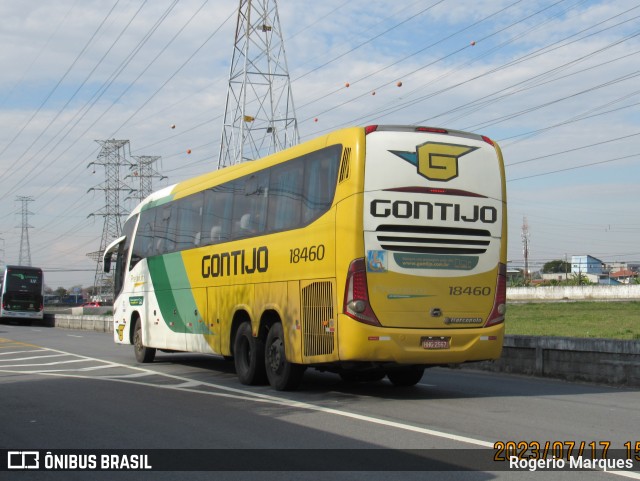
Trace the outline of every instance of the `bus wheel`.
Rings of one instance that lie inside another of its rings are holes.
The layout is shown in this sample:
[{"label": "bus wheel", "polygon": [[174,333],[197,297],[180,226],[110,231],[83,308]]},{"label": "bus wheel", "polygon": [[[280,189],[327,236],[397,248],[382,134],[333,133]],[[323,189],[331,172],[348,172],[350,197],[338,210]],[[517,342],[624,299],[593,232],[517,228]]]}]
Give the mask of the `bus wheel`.
[{"label": "bus wheel", "polygon": [[278,322],[273,325],[270,329],[266,341],[265,360],[267,377],[271,386],[278,391],[292,390],[297,388],[300,383],[305,370],[305,366],[287,361],[285,351],[285,345],[282,324]]},{"label": "bus wheel", "polygon": [[133,342],[134,346],[134,351],[136,359],[139,363],[148,363],[153,362],[156,353],[156,349],[147,347],[144,346],[142,340],[142,330],[141,321],[139,318],[135,321]]},{"label": "bus wheel", "polygon": [[419,382],[422,378],[424,373],[424,367],[420,366],[410,366],[391,370],[386,374],[393,385],[398,386],[413,386]]},{"label": "bus wheel", "polygon": [[233,358],[237,375],[241,383],[247,385],[265,384],[266,380],[266,376],[264,362],[264,343],[258,338],[253,337],[251,329],[251,324],[248,322],[243,322],[239,327],[235,336]]}]

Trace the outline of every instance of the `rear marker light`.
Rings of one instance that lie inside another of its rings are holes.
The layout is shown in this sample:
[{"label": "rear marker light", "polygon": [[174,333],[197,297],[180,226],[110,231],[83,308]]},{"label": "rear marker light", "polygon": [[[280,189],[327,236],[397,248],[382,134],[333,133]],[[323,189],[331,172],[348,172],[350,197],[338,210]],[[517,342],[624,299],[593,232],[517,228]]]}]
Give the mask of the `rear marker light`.
[{"label": "rear marker light", "polygon": [[355,320],[363,323],[375,326],[381,326],[369,303],[366,270],[366,266],[364,258],[360,258],[352,261],[349,267],[345,288],[343,307],[343,313]]},{"label": "rear marker light", "polygon": [[493,146],[495,145],[493,141],[488,137],[485,136],[481,136],[483,140]]},{"label": "rear marker light", "polygon": [[493,307],[488,319],[484,327],[489,327],[504,322],[506,310],[506,264],[499,263],[498,276],[496,284],[496,292]]},{"label": "rear marker light", "polygon": [[445,129],[429,127],[416,127],[415,131],[420,132],[428,132],[433,133],[448,134],[448,131]]}]

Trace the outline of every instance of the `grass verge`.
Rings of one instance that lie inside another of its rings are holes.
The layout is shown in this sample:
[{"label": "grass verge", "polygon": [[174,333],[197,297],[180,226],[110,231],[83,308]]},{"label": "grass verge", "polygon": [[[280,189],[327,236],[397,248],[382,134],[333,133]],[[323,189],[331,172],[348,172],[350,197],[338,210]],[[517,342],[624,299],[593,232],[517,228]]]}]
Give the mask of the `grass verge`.
[{"label": "grass verge", "polygon": [[596,302],[576,302],[508,303],[505,330],[508,335],[556,336],[565,337],[602,338],[633,340],[640,340],[640,302],[636,301]]}]

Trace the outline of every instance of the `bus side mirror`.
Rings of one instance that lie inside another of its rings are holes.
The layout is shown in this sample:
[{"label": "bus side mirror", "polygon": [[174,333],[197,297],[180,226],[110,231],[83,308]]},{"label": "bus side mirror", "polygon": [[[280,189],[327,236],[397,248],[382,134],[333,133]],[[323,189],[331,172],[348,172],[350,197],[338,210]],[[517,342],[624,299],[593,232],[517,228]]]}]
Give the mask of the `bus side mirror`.
[{"label": "bus side mirror", "polygon": [[105,257],[104,260],[103,270],[105,273],[109,273],[110,272],[111,264],[111,256],[107,256],[109,257]]}]

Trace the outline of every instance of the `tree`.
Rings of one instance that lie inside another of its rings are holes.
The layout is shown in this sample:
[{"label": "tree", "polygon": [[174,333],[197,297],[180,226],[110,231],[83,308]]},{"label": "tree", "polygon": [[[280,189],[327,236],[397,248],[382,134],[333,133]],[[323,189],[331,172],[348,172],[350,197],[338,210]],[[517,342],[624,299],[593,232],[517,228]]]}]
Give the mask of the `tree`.
[{"label": "tree", "polygon": [[573,274],[571,278],[566,281],[566,285],[591,285],[592,283],[589,279],[585,274]]},{"label": "tree", "polygon": [[567,273],[571,271],[570,264],[565,261],[561,260],[554,260],[544,264],[542,270],[543,273]]},{"label": "tree", "polygon": [[53,292],[61,298],[67,296],[68,292],[64,287],[59,287]]}]

